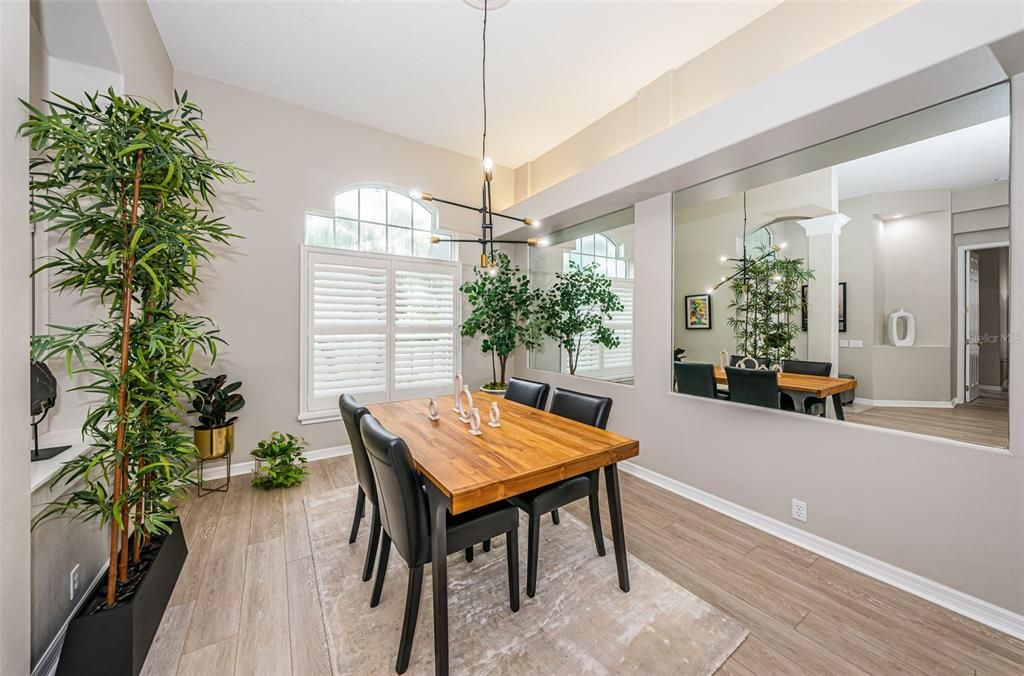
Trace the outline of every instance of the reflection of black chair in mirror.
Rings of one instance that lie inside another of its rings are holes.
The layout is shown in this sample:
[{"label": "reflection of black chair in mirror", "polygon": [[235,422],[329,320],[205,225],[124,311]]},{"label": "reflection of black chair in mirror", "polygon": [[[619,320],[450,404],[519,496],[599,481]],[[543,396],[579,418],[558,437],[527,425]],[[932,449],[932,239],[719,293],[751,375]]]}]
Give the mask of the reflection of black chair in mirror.
[{"label": "reflection of black chair in mirror", "polygon": [[[791,393],[783,392],[781,396],[781,407],[786,410],[793,410],[822,417],[826,416],[826,406],[824,400],[813,396],[802,396],[798,393]],[[832,366],[831,362],[824,362],[800,360],[783,360],[782,365],[783,372],[807,375],[826,376],[831,376]]]},{"label": "reflection of black chair in mirror", "polygon": [[717,398],[717,390],[714,369],[714,365],[707,363],[700,363],[682,362],[676,361],[674,365],[674,369],[677,389],[679,393],[702,397]]},{"label": "reflection of black chair in mirror", "polygon": [[773,370],[742,369],[727,366],[726,370],[731,400],[736,402],[776,409],[780,408],[780,398],[777,373]]},{"label": "reflection of black chair in mirror", "polygon": [[35,461],[49,459],[70,448],[70,445],[65,445],[39,449],[38,426],[45,418],[48,412],[56,404],[57,390],[57,380],[45,363],[38,361],[32,361],[30,375],[30,415],[41,417],[32,421],[34,445],[31,456],[31,461]]}]

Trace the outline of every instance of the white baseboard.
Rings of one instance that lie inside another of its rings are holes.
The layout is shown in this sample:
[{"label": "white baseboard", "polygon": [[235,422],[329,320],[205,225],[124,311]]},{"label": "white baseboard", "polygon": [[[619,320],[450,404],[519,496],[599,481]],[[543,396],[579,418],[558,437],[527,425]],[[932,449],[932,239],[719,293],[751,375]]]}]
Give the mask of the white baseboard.
[{"label": "white baseboard", "polygon": [[56,671],[62,646],[66,633],[71,621],[77,614],[81,608],[91,596],[90,591],[106,576],[107,568],[105,567],[100,570],[87,588],[86,592],[73,608],[31,672],[31,676],[53,676]]},{"label": "white baseboard", "polygon": [[1003,388],[998,385],[978,385],[980,390],[996,392],[1004,392]]},{"label": "white baseboard", "polygon": [[923,400],[919,401],[911,400],[880,400],[868,399],[857,397],[853,404],[857,404],[875,407],[906,408],[952,408],[956,405],[956,400],[945,401]]},{"label": "white baseboard", "polygon": [[[344,445],[314,450],[305,452],[304,455],[309,462],[350,454],[352,448],[348,445]],[[203,469],[203,481],[226,478],[226,462],[216,461],[209,461]],[[245,454],[245,459],[231,464],[231,470],[232,476],[244,475],[252,472],[254,463],[251,455]]]},{"label": "white baseboard", "polygon": [[1024,616],[934,581],[856,551],[665,476],[629,461],[620,463],[620,467],[625,471],[673,493],[680,495],[721,513],[883,582],[1017,638],[1024,640]]}]

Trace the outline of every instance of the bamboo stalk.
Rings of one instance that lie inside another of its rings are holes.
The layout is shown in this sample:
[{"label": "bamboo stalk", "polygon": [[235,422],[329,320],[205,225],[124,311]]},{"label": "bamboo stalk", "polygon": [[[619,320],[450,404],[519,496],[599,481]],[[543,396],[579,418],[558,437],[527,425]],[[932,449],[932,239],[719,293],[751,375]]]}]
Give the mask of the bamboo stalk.
[{"label": "bamboo stalk", "polygon": [[[116,454],[120,459],[117,471],[120,480],[115,480],[115,488],[113,498],[113,505],[116,510],[123,494],[127,489],[127,460],[123,457],[127,422],[127,408],[128,400],[125,380],[129,366],[132,289],[134,262],[134,256],[129,252],[123,263],[122,276],[122,331],[120,351],[120,380],[118,390],[118,418],[115,447]],[[126,509],[122,508],[121,526],[118,527],[116,519],[112,519],[112,537],[110,566],[112,570],[117,562],[116,542],[120,533],[122,544],[118,575],[122,582],[127,580],[127,538],[128,526]],[[133,181],[133,193],[131,213],[131,221],[126,234],[126,242],[130,240],[130,234],[137,225],[143,154],[143,150],[139,149],[136,154],[136,164]],[[116,599],[116,582],[112,574],[108,572],[107,605],[112,606]]]}]

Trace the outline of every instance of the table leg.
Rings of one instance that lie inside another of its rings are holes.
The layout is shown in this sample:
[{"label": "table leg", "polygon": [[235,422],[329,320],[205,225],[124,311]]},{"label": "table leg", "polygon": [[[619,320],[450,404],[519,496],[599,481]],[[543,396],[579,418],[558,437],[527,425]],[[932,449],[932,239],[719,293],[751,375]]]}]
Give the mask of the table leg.
[{"label": "table leg", "polygon": [[433,513],[433,528],[431,542],[432,549],[431,553],[433,594],[434,634],[435,674],[446,676],[449,672],[448,614],[447,581],[447,520],[448,508],[447,501],[442,494],[428,482],[428,492]]},{"label": "table leg", "polygon": [[834,407],[835,414],[836,420],[845,420],[845,417],[841,400],[841,394],[837,393],[832,395],[832,399]]},{"label": "table leg", "polygon": [[630,588],[629,584],[628,563],[622,516],[620,492],[616,463],[605,467],[605,480],[608,497],[609,512],[615,553],[619,585],[622,591],[628,592]]}]

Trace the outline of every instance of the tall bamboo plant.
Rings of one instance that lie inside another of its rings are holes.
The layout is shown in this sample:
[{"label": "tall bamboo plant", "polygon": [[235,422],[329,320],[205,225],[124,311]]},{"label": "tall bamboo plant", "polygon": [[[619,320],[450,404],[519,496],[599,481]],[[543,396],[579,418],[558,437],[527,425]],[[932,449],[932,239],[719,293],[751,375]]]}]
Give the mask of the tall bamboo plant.
[{"label": "tall bamboo plant", "polygon": [[35,522],[64,514],[109,525],[109,565],[105,598],[107,607],[116,604],[119,584],[129,580],[129,558],[137,565],[151,536],[168,533],[175,518],[175,500],[193,478],[196,449],[180,423],[198,371],[191,361],[198,350],[215,358],[220,336],[210,320],[183,312],[178,302],[199,292],[199,266],[213,257],[213,247],[228,243],[235,234],[211,209],[217,183],[249,181],[243,170],[208,157],[202,110],[182,93],[170,109],[157,109],[138,99],[108,91],[76,101],[55,94],[45,113],[24,102],[29,118],[19,130],[30,139],[34,154],[31,164],[32,220],[59,236],[58,250],[36,272],[47,270],[54,274],[53,289],[99,300],[105,317],[76,327],[53,326],[49,335],[35,339],[34,354],[41,359],[64,356],[70,378],[79,373],[89,381],[81,389],[97,397],[84,422],[83,431],[96,450],[64,464],[51,483],[82,484],[62,499],[47,506]]},{"label": "tall bamboo plant", "polygon": [[734,297],[730,305],[733,314],[727,319],[735,334],[737,351],[746,356],[768,357],[775,363],[794,357],[793,342],[801,329],[798,321],[801,304],[800,290],[813,276],[802,258],[786,258],[778,256],[772,248],[760,247],[747,262],[737,262],[737,277],[729,284]]}]

